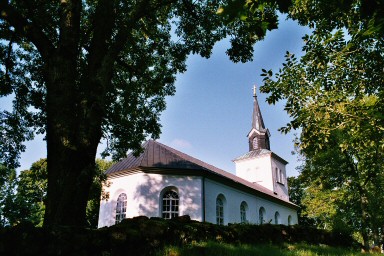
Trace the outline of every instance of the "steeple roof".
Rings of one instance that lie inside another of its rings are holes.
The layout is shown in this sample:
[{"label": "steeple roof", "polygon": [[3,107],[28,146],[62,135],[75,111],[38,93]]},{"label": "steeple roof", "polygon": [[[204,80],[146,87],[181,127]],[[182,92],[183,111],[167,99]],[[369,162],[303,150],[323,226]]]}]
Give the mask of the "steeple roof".
[{"label": "steeple roof", "polygon": [[254,95],[253,93],[254,101],[253,111],[252,120],[252,129],[256,129],[258,131],[262,132],[266,132],[266,131],[264,123],[260,109],[257,98],[256,91],[256,87],[254,84]]},{"label": "steeple roof", "polygon": [[249,149],[250,151],[258,149],[270,149],[269,139],[270,135],[269,130],[265,128],[264,122],[262,116],[258,102],[256,92],[256,87],[254,84],[253,90],[253,94],[254,102],[253,106],[252,123],[252,127],[250,131],[247,136],[248,137]]}]

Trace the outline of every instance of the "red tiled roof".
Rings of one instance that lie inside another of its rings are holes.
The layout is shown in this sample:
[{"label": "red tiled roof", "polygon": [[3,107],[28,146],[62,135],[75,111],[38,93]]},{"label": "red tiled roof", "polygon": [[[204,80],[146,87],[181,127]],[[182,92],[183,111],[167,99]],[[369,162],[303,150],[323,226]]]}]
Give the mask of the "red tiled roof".
[{"label": "red tiled roof", "polygon": [[295,206],[294,204],[277,196],[270,190],[258,184],[249,182],[235,175],[218,168],[170,147],[153,140],[149,140],[142,145],[144,151],[140,156],[136,157],[131,153],[124,159],[114,165],[106,171],[107,175],[115,174],[123,171],[140,167],[153,167],[170,169],[191,170],[197,170],[204,171],[228,179],[233,182],[237,183],[257,191]]}]

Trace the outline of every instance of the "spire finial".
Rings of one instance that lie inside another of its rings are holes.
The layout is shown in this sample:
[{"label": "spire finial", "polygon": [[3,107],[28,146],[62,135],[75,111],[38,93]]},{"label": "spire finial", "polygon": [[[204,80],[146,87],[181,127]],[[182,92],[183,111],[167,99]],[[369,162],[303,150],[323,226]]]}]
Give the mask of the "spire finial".
[{"label": "spire finial", "polygon": [[257,97],[256,94],[256,84],[254,84],[253,87],[253,97]]}]

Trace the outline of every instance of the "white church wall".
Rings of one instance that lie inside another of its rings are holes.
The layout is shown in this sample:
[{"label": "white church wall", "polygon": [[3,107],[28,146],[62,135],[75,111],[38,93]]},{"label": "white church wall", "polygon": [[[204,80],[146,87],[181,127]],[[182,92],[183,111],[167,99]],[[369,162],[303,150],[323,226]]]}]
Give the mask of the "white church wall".
[{"label": "white church wall", "polygon": [[[255,224],[260,224],[259,219],[259,210],[262,206],[265,210],[264,223],[270,223],[275,224],[275,213],[278,212],[280,216],[280,224],[289,225],[297,224],[297,214],[296,210],[290,208],[270,201],[265,199],[222,184],[206,178],[205,183],[205,192],[206,200],[205,198],[206,211],[205,213],[207,222],[216,223],[216,200],[219,195],[223,195],[226,200],[224,207],[224,224],[233,223],[241,223],[240,206],[244,200],[247,204],[248,208],[247,213],[247,222]],[[289,216],[291,216],[291,223],[288,223]]]},{"label": "white church wall", "polygon": [[258,184],[272,191],[274,189],[272,172],[271,171],[271,157],[268,153],[263,155],[249,159],[245,159],[239,160],[235,162],[236,166],[236,175],[250,182]]},{"label": "white church wall", "polygon": [[121,177],[109,179],[111,185],[104,190],[110,194],[109,200],[102,200],[100,204],[99,220],[98,227],[115,225],[116,204],[118,196],[122,193],[127,194],[127,205],[126,218],[130,218],[143,215],[149,217],[161,217],[161,201],[160,194],[165,189],[175,189],[179,196],[179,215],[188,215],[195,220],[202,221],[202,215],[201,178],[199,177],[166,175],[154,174],[137,173]]},{"label": "white church wall", "polygon": [[[281,162],[274,158],[272,158],[272,167],[274,178],[274,190],[281,199],[287,200],[289,199],[288,190],[287,180],[285,164],[281,163]],[[279,178],[275,176],[282,175],[281,179],[280,177],[280,182],[278,182]],[[281,171],[276,171],[276,167],[279,170]]]}]

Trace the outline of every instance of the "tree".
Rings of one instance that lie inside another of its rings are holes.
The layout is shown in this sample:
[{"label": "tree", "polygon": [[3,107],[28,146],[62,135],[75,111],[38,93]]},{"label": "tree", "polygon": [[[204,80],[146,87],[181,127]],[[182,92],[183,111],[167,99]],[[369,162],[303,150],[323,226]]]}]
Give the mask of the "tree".
[{"label": "tree", "polygon": [[312,227],[315,226],[315,221],[307,216],[306,211],[306,204],[303,203],[304,198],[306,194],[306,186],[307,186],[303,178],[299,175],[298,177],[288,177],[289,195],[289,200],[300,207],[297,211],[298,219],[298,224],[302,226]]},{"label": "tree", "polygon": [[93,178],[93,182],[90,190],[90,194],[87,202],[86,215],[87,227],[97,228],[98,222],[99,213],[100,205],[100,197],[104,199],[109,198],[109,194],[103,191],[103,185],[108,186],[107,181],[107,177],[105,171],[112,166],[114,162],[101,159],[96,159],[96,168],[97,168],[95,177]]},{"label": "tree", "polygon": [[[384,62],[384,41],[376,38],[377,34],[373,35],[364,33],[364,26],[359,22],[360,26],[349,26],[347,37],[342,30],[329,31],[318,26],[310,36],[305,36],[304,56],[299,60],[291,53],[286,53],[286,61],[274,78],[271,70],[264,70],[265,84],[261,88],[262,92],[270,93],[268,100],[271,104],[284,98],[286,102],[285,109],[292,118],[291,122],[281,129],[284,133],[301,126],[302,131],[299,140],[302,153],[308,160],[319,154],[328,153],[328,161],[333,160],[329,152],[343,157],[344,170],[340,165],[334,165],[336,173],[331,173],[334,178],[349,180],[357,195],[354,207],[358,207],[359,211],[360,225],[359,230],[363,236],[365,248],[368,247],[369,235],[374,229],[372,221],[375,212],[369,209],[383,199],[382,195],[374,196],[382,185],[382,178],[384,174],[384,97],[382,69]],[[315,173],[319,174],[321,169],[317,169]]]},{"label": "tree", "polygon": [[15,210],[14,203],[14,196],[16,188],[17,179],[15,170],[7,168],[5,165],[0,164],[0,226],[4,226],[9,225],[13,220],[15,215],[14,208]]},{"label": "tree", "polygon": [[2,111],[0,121],[1,142],[1,160],[10,167],[17,167],[17,158],[24,149],[23,142],[32,138],[37,133],[45,134],[47,150],[48,187],[44,223],[48,227],[58,225],[85,225],[86,206],[92,181],[96,174],[95,161],[97,146],[103,137],[109,144],[104,154],[112,154],[115,160],[125,155],[129,148],[139,152],[141,142],[149,136],[157,138],[160,132],[158,113],[165,109],[165,96],[174,94],[175,75],[186,70],[185,61],[188,54],[193,53],[209,58],[214,43],[230,35],[232,46],[227,53],[233,61],[246,61],[252,59],[252,45],[264,37],[266,30],[276,28],[276,14],[272,8],[260,11],[255,22],[236,22],[226,25],[221,18],[215,14],[222,1],[157,0],[122,1],[116,0],[66,0],[62,1],[34,0],[22,1],[0,0],[0,78],[1,82],[0,95],[14,97],[13,111]]},{"label": "tree", "polygon": [[[274,6],[302,25],[307,25],[314,30],[303,38],[306,43],[303,49],[305,55],[298,61],[295,55],[287,52],[286,61],[273,80],[273,70],[262,70],[265,77],[261,92],[271,93],[268,99],[269,103],[274,103],[282,99],[288,100],[285,109],[292,118],[291,122],[281,129],[284,132],[301,127],[302,132],[299,140],[302,154],[306,157],[306,167],[311,166],[310,162],[315,159],[321,159],[316,155],[335,151],[342,155],[348,171],[347,175],[333,175],[333,177],[349,177],[357,194],[356,201],[359,209],[360,225],[359,229],[363,235],[365,247],[368,247],[368,236],[371,231],[378,230],[372,226],[372,219],[383,219],[378,214],[372,215],[369,209],[373,206],[377,207],[382,198],[378,199],[373,196],[377,188],[382,188],[384,137],[384,101],[382,69],[383,65],[384,5],[379,1],[360,1],[356,0],[342,1],[294,1],[286,4],[278,0],[254,1],[235,0],[228,3],[220,13],[232,21],[239,18],[250,22],[259,11],[258,3],[262,2],[261,6]],[[316,193],[317,197],[332,196],[340,192],[320,187],[319,180],[309,184],[306,189]],[[337,146],[329,147],[329,140],[336,140]],[[319,175],[320,166],[315,164],[314,171]]]},{"label": "tree", "polygon": [[[31,168],[27,170],[21,171],[18,177],[10,178],[11,182],[5,190],[4,197],[4,208],[6,212],[5,216],[6,224],[3,220],[3,227],[5,224],[13,226],[22,222],[29,222],[36,226],[42,226],[44,221],[44,213],[47,194],[47,185],[48,181],[47,166],[47,159],[40,159],[32,164]],[[113,162],[100,159],[96,159],[96,175],[93,180],[87,204],[86,213],[86,227],[95,228],[97,227],[100,202],[100,194],[103,198],[109,196],[102,191],[102,186],[106,181],[105,171],[113,164]]]},{"label": "tree", "polygon": [[[314,221],[315,225],[321,228],[332,230],[354,233],[360,233],[361,238],[364,234],[363,226],[368,225],[369,229],[366,240],[372,240],[377,243],[381,241],[380,234],[384,220],[381,213],[383,196],[381,194],[383,174],[379,175],[377,179],[369,182],[375,186],[368,185],[364,188],[364,192],[368,197],[366,210],[362,212],[361,203],[361,195],[360,182],[363,182],[356,175],[356,170],[352,159],[349,155],[342,151],[337,141],[337,136],[331,134],[331,140],[329,140],[327,147],[319,151],[315,154],[304,150],[301,152],[307,152],[305,156],[305,160],[300,168],[300,174],[297,179],[301,179],[301,186],[303,187],[301,201],[303,215],[310,220]],[[359,177],[365,176],[360,173]],[[363,214],[365,211],[366,217]]]},{"label": "tree", "polygon": [[253,23],[258,20],[258,14],[266,8],[270,8],[288,14],[288,17],[299,22],[299,24],[313,28],[316,27],[322,30],[332,31],[333,29],[358,27],[363,28],[360,35],[365,35],[374,36],[378,39],[384,35],[384,18],[382,14],[384,13],[384,6],[379,0],[367,1],[352,0],[342,1],[313,0],[299,1],[269,0],[235,0],[226,2],[217,12],[224,17],[229,23],[237,21],[239,19],[249,23]]},{"label": "tree", "polygon": [[13,221],[13,225],[23,221],[28,221],[37,226],[43,226],[45,205],[47,190],[47,163],[46,159],[41,159],[36,162],[34,162],[29,170],[21,171],[18,178],[16,194],[14,195],[15,199],[15,210],[18,214],[18,218]]}]

